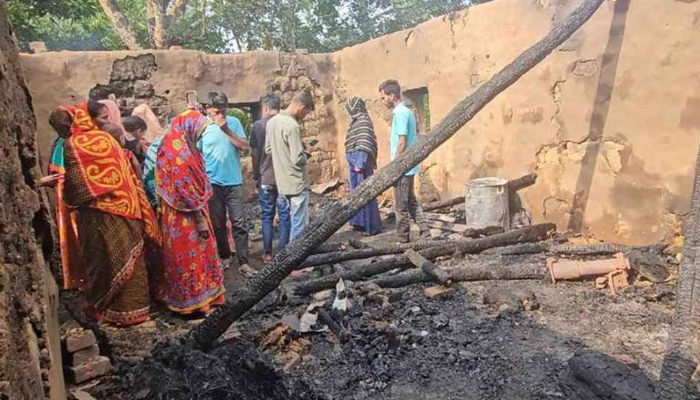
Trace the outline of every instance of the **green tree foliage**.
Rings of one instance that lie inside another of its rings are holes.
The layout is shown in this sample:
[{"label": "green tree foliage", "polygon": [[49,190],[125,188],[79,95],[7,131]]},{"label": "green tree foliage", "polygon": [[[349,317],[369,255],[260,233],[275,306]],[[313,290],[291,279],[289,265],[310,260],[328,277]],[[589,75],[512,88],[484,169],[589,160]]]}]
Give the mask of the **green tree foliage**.
[{"label": "green tree foliage", "polygon": [[[473,3],[479,3],[487,0],[378,0],[188,0],[186,12],[171,25],[168,32],[171,44],[214,53],[257,50],[271,50],[290,51],[301,48],[316,52],[328,52],[375,38],[395,31],[409,28],[428,19],[462,9]],[[13,27],[23,49],[27,50],[29,41],[44,41],[50,50],[108,50],[125,48],[97,0],[6,0]],[[149,33],[145,0],[117,0],[117,4],[132,26],[138,40],[145,49],[152,43]]]}]

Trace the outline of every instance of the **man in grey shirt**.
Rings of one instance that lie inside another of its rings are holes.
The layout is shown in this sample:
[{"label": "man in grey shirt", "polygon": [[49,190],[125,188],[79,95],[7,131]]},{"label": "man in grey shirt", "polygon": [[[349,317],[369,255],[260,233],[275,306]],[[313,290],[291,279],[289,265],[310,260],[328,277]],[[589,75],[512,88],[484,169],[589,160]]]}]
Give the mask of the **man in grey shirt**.
[{"label": "man in grey shirt", "polygon": [[257,183],[261,216],[263,243],[263,262],[268,263],[273,259],[273,240],[274,234],[273,223],[276,211],[279,218],[279,231],[278,251],[284,248],[289,240],[291,225],[287,201],[284,196],[278,194],[271,155],[265,153],[267,122],[280,112],[280,98],[274,94],[267,94],[261,98],[260,103],[264,117],[254,123],[252,130],[250,145],[252,149],[253,163],[253,174]]},{"label": "man in grey shirt", "polygon": [[291,217],[291,228],[290,239],[293,240],[301,233],[308,223],[309,217],[308,209],[309,197],[309,186],[306,168],[307,160],[310,155],[306,152],[301,137],[299,122],[303,120],[307,114],[314,110],[313,96],[309,92],[305,91],[296,94],[287,108],[269,120],[266,129],[266,141],[265,152],[271,155],[278,193],[284,196],[289,206]]}]

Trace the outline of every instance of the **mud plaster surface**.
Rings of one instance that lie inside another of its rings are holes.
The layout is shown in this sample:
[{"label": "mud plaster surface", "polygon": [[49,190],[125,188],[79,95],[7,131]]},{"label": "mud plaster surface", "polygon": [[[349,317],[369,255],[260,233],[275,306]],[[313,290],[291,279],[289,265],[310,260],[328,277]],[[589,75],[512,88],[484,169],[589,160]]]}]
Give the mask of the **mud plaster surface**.
[{"label": "mud plaster surface", "polygon": [[[53,247],[46,198],[33,187],[40,176],[35,130],[35,119],[31,107],[31,98],[24,82],[18,55],[4,11],[0,3],[0,106],[3,111],[0,115],[0,352],[0,399],[41,399],[51,394],[48,383],[52,370],[47,319],[53,306],[46,297],[50,278],[44,257],[50,258]],[[60,351],[54,354],[60,369]]]}]

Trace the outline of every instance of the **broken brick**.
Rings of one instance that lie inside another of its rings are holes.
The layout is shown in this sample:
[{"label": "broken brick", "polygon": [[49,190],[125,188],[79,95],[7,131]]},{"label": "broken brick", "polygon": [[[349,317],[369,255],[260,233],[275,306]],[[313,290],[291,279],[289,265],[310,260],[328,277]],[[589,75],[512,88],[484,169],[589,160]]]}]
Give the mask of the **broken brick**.
[{"label": "broken brick", "polygon": [[109,358],[103,356],[99,356],[91,362],[78,366],[73,366],[68,369],[69,376],[74,383],[78,384],[97,377],[102,376],[109,372],[112,368]]},{"label": "broken brick", "polygon": [[93,332],[89,330],[83,330],[81,331],[76,331],[72,333],[66,337],[66,348],[68,352],[73,353],[80,350],[85,349],[96,344],[96,338]]},{"label": "broken brick", "polygon": [[438,285],[439,286],[435,286],[428,288],[427,287],[424,291],[425,296],[430,299],[436,298],[440,298],[444,297],[448,294],[453,291],[453,289],[449,287]]},{"label": "broken brick", "polygon": [[100,354],[99,345],[95,344],[91,346],[73,353],[72,356],[72,365],[77,366],[85,364],[90,362],[97,358]]}]

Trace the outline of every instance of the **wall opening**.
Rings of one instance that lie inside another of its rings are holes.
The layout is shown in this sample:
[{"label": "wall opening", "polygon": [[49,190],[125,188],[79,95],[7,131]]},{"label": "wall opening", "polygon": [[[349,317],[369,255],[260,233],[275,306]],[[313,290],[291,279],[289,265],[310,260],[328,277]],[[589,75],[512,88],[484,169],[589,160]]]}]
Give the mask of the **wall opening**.
[{"label": "wall opening", "polygon": [[429,93],[427,87],[419,87],[421,88],[411,89],[403,91],[403,97],[408,100],[409,100],[410,106],[416,114],[417,122],[417,129],[419,134],[422,135],[428,133],[431,128],[429,98]]},{"label": "wall opening", "polygon": [[252,127],[253,123],[262,117],[262,110],[259,103],[229,103],[229,107],[228,114],[234,116],[239,119],[248,137],[250,137]]}]

